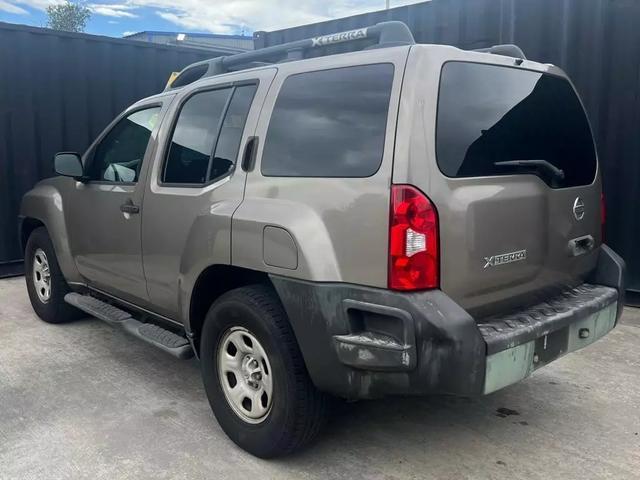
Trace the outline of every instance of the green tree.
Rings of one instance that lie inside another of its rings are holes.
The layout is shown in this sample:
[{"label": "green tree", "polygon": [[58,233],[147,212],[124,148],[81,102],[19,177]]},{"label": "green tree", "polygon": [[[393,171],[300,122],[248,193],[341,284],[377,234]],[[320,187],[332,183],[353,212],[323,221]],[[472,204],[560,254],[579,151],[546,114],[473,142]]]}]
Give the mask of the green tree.
[{"label": "green tree", "polygon": [[83,32],[87,22],[91,16],[91,10],[84,5],[69,0],[64,3],[58,4],[48,6],[46,10],[48,18],[47,27],[57,30],[73,32]]}]

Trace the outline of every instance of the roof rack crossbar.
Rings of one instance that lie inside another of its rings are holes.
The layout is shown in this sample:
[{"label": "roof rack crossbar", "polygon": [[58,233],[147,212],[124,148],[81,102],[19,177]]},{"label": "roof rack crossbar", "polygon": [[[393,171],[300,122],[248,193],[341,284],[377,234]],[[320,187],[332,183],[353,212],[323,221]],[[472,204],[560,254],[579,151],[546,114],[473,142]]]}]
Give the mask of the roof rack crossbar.
[{"label": "roof rack crossbar", "polygon": [[[256,50],[211,59],[192,64],[183,69],[167,89],[177,88],[193,82],[198,79],[226,73],[233,70],[241,70],[240,66],[244,65],[255,66],[256,62],[268,62],[273,63],[284,60],[299,60],[305,58],[305,53],[310,50],[331,45],[369,39],[373,39],[377,41],[376,47],[410,45],[415,43],[412,33],[404,23],[399,21],[380,22],[373,26],[300,40]],[[193,75],[197,71],[202,72],[206,65],[206,71],[200,75]]]},{"label": "roof rack crossbar", "polygon": [[526,60],[526,56],[525,55],[521,48],[516,45],[512,44],[499,44],[487,48],[475,49],[473,51],[488,53],[516,58]]}]

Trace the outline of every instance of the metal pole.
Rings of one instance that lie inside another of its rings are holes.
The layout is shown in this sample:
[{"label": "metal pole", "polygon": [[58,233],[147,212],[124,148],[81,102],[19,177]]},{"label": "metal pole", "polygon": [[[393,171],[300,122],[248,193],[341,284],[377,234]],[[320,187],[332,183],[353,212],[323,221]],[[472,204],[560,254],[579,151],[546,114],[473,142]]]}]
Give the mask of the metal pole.
[{"label": "metal pole", "polygon": [[390,0],[386,0],[386,9],[387,11],[390,7]]}]

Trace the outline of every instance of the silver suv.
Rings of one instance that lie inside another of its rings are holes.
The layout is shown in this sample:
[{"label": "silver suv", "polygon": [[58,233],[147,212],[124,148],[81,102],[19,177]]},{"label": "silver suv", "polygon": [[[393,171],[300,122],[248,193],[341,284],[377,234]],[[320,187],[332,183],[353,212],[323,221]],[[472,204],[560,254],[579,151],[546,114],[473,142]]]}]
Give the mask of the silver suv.
[{"label": "silver suv", "polygon": [[[624,262],[601,241],[604,213],[596,152],[586,114],[572,84],[558,67],[528,61],[515,45],[497,46],[482,52],[437,45],[416,45],[404,23],[392,22],[198,63],[184,69],[163,93],[137,102],[118,117],[83,155],[62,152],[54,158],[58,177],[42,181],[24,197],[21,212],[27,287],[34,310],[43,320],[57,324],[90,313],[180,358],[199,356],[206,392],[219,423],[234,442],[257,456],[270,457],[290,452],[310,441],[322,425],[330,398],[362,399],[390,395],[445,393],[466,396],[487,394],[525,378],[541,366],[597,340],[613,328],[622,310]],[[353,53],[327,54],[344,42],[361,49]]]}]

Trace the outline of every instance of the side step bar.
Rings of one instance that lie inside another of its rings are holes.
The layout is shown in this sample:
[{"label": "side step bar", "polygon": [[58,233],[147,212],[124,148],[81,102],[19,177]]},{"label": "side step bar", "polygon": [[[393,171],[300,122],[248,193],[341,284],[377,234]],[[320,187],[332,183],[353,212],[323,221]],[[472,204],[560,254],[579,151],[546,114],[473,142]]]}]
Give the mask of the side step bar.
[{"label": "side step bar", "polygon": [[71,305],[91,315],[112,325],[120,326],[126,331],[136,337],[180,359],[188,359],[194,355],[193,349],[187,339],[183,337],[152,323],[143,323],[133,318],[130,313],[91,296],[72,292],[65,295],[64,300]]}]

